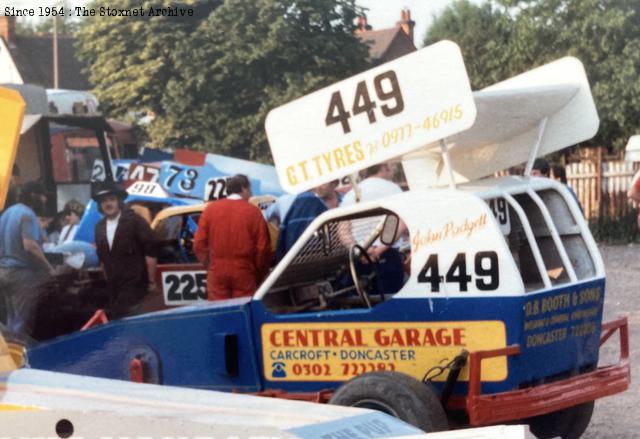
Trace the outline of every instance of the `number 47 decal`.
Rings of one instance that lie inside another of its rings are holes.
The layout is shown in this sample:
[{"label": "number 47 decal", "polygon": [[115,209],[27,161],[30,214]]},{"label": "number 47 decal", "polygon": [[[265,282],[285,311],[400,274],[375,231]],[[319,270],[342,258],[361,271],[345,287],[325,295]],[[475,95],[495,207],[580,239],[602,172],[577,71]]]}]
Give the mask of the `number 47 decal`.
[{"label": "number 47 decal", "polygon": [[[430,254],[424,266],[418,274],[417,279],[419,283],[429,283],[431,287],[431,292],[440,292],[440,285],[442,282],[449,283],[458,283],[459,287],[459,291],[464,292],[468,291],[468,284],[472,282],[472,275],[467,272],[466,253],[458,253],[455,257],[444,278],[440,274],[438,258],[438,254]],[[496,290],[499,286],[499,269],[497,253],[493,251],[482,251],[475,254],[474,261],[475,286],[478,290],[485,291],[489,291]]]}]

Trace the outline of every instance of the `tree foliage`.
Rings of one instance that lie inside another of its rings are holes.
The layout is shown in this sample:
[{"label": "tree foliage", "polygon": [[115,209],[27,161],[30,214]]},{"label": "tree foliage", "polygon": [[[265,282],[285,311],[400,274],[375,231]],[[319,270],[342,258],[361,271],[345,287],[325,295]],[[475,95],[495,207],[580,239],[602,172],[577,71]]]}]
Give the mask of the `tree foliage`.
[{"label": "tree foliage", "polygon": [[[162,98],[169,80],[177,74],[172,58],[173,54],[183,39],[187,39],[197,29],[199,24],[217,5],[215,1],[199,2],[188,2],[195,10],[193,17],[183,18],[163,16],[126,17],[118,16],[94,17],[85,18],[77,34],[78,42],[78,57],[89,66],[90,81],[95,85],[94,91],[100,99],[102,108],[105,113],[114,116],[122,116],[129,112],[143,112],[162,113]],[[96,1],[90,4],[91,8],[108,7],[119,9],[134,9],[140,7],[147,11],[152,7],[160,7],[156,1],[114,0],[107,3]]]},{"label": "tree foliage", "polygon": [[630,135],[637,131],[640,118],[640,22],[640,3],[636,0],[493,0],[478,6],[465,1],[456,2],[435,20],[426,41],[445,38],[454,40],[462,47],[473,85],[484,86],[565,56],[575,56],[584,64],[601,121],[600,130],[593,143],[616,148],[622,148]]},{"label": "tree foliage", "polygon": [[[156,117],[147,128],[152,144],[158,146],[187,147],[254,159],[268,159],[269,155],[264,130],[264,121],[268,111],[278,105],[367,68],[367,49],[353,34],[353,25],[357,9],[353,0],[221,0],[217,2],[192,2],[196,6],[206,4],[209,10],[202,10],[191,21],[169,17],[104,19],[87,22],[79,32],[81,55],[90,66],[91,79],[96,85],[95,90],[111,115],[121,115],[128,111],[152,111]],[[134,0],[118,0],[116,7],[136,7]]]},{"label": "tree foliage", "polygon": [[507,77],[509,69],[507,48],[512,31],[512,22],[509,16],[489,3],[479,6],[467,0],[457,0],[435,19],[426,36],[424,44],[428,45],[445,39],[454,41],[460,46],[470,80],[473,89],[480,89]]},{"label": "tree foliage", "polygon": [[57,31],[59,35],[74,35],[79,26],[79,21],[68,12],[70,8],[68,1],[59,1],[47,6],[58,8],[62,7],[65,12],[65,15],[60,15],[41,18],[39,21],[33,22],[21,19],[16,20],[16,32],[20,35],[28,35],[49,34],[53,33],[54,23],[54,19],[57,20]]}]

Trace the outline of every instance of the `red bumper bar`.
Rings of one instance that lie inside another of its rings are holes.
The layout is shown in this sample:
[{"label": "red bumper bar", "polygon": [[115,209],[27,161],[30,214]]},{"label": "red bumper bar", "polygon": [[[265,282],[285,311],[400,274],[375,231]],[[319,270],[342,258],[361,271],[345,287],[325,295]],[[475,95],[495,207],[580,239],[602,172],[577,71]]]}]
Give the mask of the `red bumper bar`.
[{"label": "red bumper bar", "polygon": [[109,321],[105,312],[103,309],[98,309],[94,314],[85,324],[79,331],[84,331],[95,326],[108,323]]},{"label": "red bumper bar", "polygon": [[600,367],[593,371],[559,381],[519,390],[494,394],[481,394],[481,363],[483,359],[507,355],[516,355],[520,353],[519,345],[513,345],[502,349],[472,352],[469,356],[469,392],[466,398],[466,407],[471,426],[491,424],[526,418],[552,412],[622,392],[629,387],[630,379],[628,323],[626,316],[602,325],[600,345],[607,341],[619,329],[620,339],[620,358],[617,364]]}]

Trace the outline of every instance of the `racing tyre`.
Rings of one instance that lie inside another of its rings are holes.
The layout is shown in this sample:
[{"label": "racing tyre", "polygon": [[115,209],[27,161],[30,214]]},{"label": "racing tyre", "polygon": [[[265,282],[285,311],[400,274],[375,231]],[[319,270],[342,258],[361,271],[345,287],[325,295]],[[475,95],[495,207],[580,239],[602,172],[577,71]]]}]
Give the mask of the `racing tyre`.
[{"label": "racing tyre", "polygon": [[588,426],[592,416],[594,408],[594,401],[586,403],[558,411],[532,418],[527,421],[529,423],[531,432],[539,439],[545,439],[559,437],[563,439],[576,439],[580,438]]},{"label": "racing tyre", "polygon": [[447,417],[441,404],[430,384],[422,383],[411,377],[397,372],[373,372],[360,375],[343,384],[334,394],[329,402],[332,404],[378,410],[398,418],[419,428],[426,432],[442,431],[448,429]]}]

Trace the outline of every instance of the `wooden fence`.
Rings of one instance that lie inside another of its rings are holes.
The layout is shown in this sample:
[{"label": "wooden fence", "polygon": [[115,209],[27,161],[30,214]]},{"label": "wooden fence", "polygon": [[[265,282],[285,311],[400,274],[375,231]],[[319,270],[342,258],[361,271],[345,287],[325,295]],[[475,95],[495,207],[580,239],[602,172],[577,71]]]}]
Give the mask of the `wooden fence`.
[{"label": "wooden fence", "polygon": [[612,218],[619,218],[635,207],[633,202],[626,197],[633,176],[638,169],[640,164],[618,160],[612,161],[590,160],[575,163],[571,163],[566,166],[566,172],[568,183],[575,191],[582,206],[587,220],[605,216]]}]

